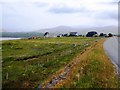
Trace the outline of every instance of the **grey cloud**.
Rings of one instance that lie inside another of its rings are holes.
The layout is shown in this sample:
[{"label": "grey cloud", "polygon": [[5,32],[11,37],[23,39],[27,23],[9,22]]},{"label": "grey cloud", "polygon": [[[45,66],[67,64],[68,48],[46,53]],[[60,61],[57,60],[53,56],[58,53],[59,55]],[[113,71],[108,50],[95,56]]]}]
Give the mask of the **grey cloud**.
[{"label": "grey cloud", "polygon": [[105,11],[101,12],[97,14],[96,15],[97,18],[106,19],[113,19],[118,20],[118,13],[115,11]]},{"label": "grey cloud", "polygon": [[13,4],[17,4],[15,3],[1,3],[3,11],[4,11],[5,7],[6,8],[13,12],[18,12],[15,10],[16,9],[12,7]]},{"label": "grey cloud", "polygon": [[101,4],[112,5],[117,5],[119,2],[119,0],[114,0],[110,2],[101,2]]},{"label": "grey cloud", "polygon": [[111,13],[108,13],[110,18],[113,19],[118,19],[118,15],[119,14],[115,13],[109,12]]},{"label": "grey cloud", "polygon": [[39,2],[35,2],[34,5],[37,7],[45,7],[49,5],[48,3]]},{"label": "grey cloud", "polygon": [[85,12],[87,10],[83,7],[81,7],[77,8],[65,6],[64,5],[62,6],[57,6],[51,7],[48,11],[52,13],[58,14],[63,13],[76,13]]},{"label": "grey cloud", "polygon": [[104,3],[100,3],[103,4],[114,5],[118,4],[118,2],[102,2]]}]

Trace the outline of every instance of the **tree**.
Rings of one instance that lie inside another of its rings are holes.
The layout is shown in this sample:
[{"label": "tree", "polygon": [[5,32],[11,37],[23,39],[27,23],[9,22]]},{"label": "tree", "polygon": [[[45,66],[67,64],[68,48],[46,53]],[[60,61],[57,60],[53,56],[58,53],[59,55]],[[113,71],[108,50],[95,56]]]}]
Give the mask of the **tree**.
[{"label": "tree", "polygon": [[92,32],[88,32],[86,36],[87,37],[93,37],[95,34],[95,37],[98,33],[95,31],[90,31]]},{"label": "tree", "polygon": [[49,34],[49,32],[45,32],[44,37],[48,36]]},{"label": "tree", "polygon": [[99,36],[102,37],[105,35],[102,33],[101,32]]},{"label": "tree", "polygon": [[112,37],[113,36],[110,32],[108,35],[108,37]]}]

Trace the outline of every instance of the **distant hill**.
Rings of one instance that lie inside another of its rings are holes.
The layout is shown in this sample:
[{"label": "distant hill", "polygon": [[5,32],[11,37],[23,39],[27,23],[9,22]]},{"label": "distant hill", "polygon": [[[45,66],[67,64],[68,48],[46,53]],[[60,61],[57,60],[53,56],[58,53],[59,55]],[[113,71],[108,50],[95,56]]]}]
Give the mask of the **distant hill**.
[{"label": "distant hill", "polygon": [[102,33],[100,32],[105,33],[109,33],[118,34],[118,27],[116,26],[110,26],[98,27],[86,28],[88,27],[84,28],[78,28],[66,26],[59,26],[57,27],[49,28],[37,30],[36,32],[44,32],[48,31],[48,32],[57,34],[60,33],[65,33],[74,32],[78,32],[80,34],[85,34],[90,31],[97,31],[98,33]]},{"label": "distant hill", "polygon": [[116,26],[106,26],[102,27],[97,27],[86,29],[87,31],[90,30],[94,30],[98,32],[99,33],[103,32],[104,33],[109,33],[118,34],[118,27]]},{"label": "distant hill", "polygon": [[45,32],[58,33],[67,33],[74,30],[74,28],[67,26],[57,26],[59,27],[47,28],[38,30],[35,32]]},{"label": "distant hill", "polygon": [[8,32],[5,30],[4,29],[1,35],[0,33],[0,38],[1,36],[4,37],[14,37],[18,38],[16,37],[21,38],[27,38],[33,36],[43,36],[45,32],[49,32],[50,34],[48,35],[52,37],[57,35],[58,34],[66,33],[73,32],[78,32],[79,34],[86,35],[87,33],[87,32],[91,31],[95,31],[99,33],[106,33],[106,34],[110,33],[114,34],[118,34],[118,27],[116,26],[111,26],[97,27],[86,28],[88,27],[81,28],[79,27],[80,28],[76,27],[64,26],[59,26],[57,27],[49,28],[37,30],[33,32]]},{"label": "distant hill", "polygon": [[43,33],[33,32],[2,32],[2,34],[0,34],[0,37],[8,37],[21,38],[26,38],[34,36],[43,36]]},{"label": "distant hill", "polygon": [[0,28],[0,33],[5,32],[7,32],[7,30],[3,29]]}]

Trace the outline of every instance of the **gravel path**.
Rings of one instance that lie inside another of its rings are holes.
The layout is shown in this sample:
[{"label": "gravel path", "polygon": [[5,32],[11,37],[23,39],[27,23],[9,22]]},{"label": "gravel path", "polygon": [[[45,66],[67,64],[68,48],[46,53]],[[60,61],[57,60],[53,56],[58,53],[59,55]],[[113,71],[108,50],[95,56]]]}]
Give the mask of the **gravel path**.
[{"label": "gravel path", "polygon": [[68,64],[65,68],[63,72],[57,76],[52,78],[45,86],[46,87],[44,87],[41,85],[39,85],[38,90],[40,88],[52,88],[50,87],[54,86],[61,81],[66,79],[68,76],[70,72],[72,67],[77,63],[73,62],[69,64]]},{"label": "gravel path", "polygon": [[110,38],[106,41],[104,42],[103,46],[106,53],[109,57],[113,64],[115,65],[118,72],[116,73],[120,72],[120,64],[119,59],[120,57],[118,48],[119,50],[120,48],[120,44],[119,46],[120,40],[120,39],[117,38],[119,37],[112,37]]}]

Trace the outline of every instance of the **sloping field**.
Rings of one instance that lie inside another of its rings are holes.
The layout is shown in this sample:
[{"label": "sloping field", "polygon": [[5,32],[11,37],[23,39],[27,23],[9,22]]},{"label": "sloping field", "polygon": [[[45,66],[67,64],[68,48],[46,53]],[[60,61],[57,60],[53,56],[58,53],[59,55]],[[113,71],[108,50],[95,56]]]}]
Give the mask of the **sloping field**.
[{"label": "sloping field", "polygon": [[115,73],[115,68],[114,66],[109,59],[105,53],[103,49],[103,44],[104,40],[100,40],[99,42],[95,42],[94,44],[87,48],[82,52],[75,57],[73,59],[66,67],[62,69],[57,72],[53,76],[48,78],[48,82],[47,80],[43,85],[40,85],[41,87],[46,88],[79,88],[118,88],[118,79]]},{"label": "sloping field", "polygon": [[[83,87],[81,88],[88,87],[94,87],[92,86],[99,87],[115,87],[117,86],[116,81],[116,79],[114,75],[114,68],[113,66],[105,54],[101,46],[99,46],[103,44],[95,44],[102,39],[98,38],[94,38],[76,37],[68,37],[66,38],[42,38],[34,40],[23,40],[3,41],[2,44],[2,59],[3,57],[2,68],[3,72],[2,74],[3,84],[3,88],[36,88],[40,85],[46,86],[46,83],[50,81],[54,75],[59,75],[66,66],[69,66],[71,69],[70,73],[65,77],[65,81],[61,82],[61,81],[52,87]],[[72,64],[74,65],[71,65],[72,62],[77,62]],[[84,53],[87,51],[89,53]],[[91,48],[92,49],[87,49],[87,48]],[[81,74],[78,73],[83,73]]]}]

